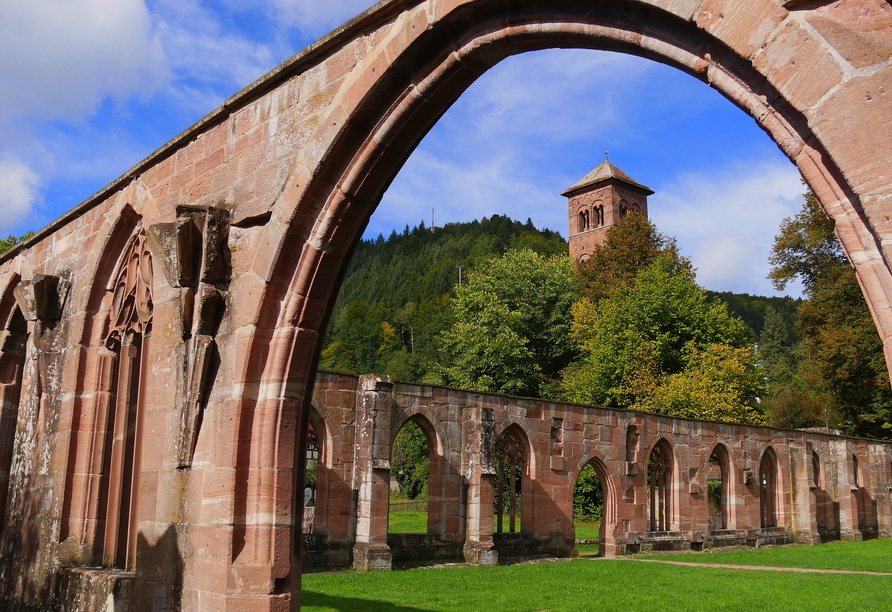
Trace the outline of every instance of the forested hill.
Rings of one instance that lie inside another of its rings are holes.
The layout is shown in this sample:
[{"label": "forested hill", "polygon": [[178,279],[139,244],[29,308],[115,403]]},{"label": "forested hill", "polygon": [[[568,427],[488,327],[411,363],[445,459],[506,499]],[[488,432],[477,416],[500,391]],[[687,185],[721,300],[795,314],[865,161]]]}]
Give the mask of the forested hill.
[{"label": "forested hill", "polygon": [[[537,229],[529,219],[524,223],[499,215],[474,221],[429,228],[423,224],[371,240],[364,240],[358,245],[344,280],[327,334],[320,367],[358,373],[383,373],[400,380],[437,382],[429,376],[439,357],[439,334],[453,325],[453,313],[448,297],[459,280],[459,266],[463,275],[509,250],[528,248],[543,256],[567,253],[567,243],[557,231]],[[766,310],[771,305],[791,324],[799,301],[788,298],[772,298],[739,294],[710,292],[710,298],[725,301],[733,312],[744,320],[756,336],[761,332]]]},{"label": "forested hill", "polygon": [[776,297],[756,296],[745,293],[720,292],[706,291],[710,301],[720,300],[726,303],[732,313],[741,318],[747,325],[755,337],[759,337],[763,329],[767,309],[771,307],[780,314],[788,329],[795,330],[796,313],[802,300],[789,297]]},{"label": "forested hill", "polygon": [[385,373],[402,380],[421,380],[437,353],[437,335],[452,325],[452,314],[446,297],[459,280],[460,270],[463,275],[487,260],[500,256],[510,249],[530,249],[544,256],[568,252],[566,240],[556,231],[537,229],[529,219],[525,224],[503,216],[496,215],[467,223],[455,223],[429,229],[422,223],[411,230],[407,225],[402,233],[393,232],[386,240],[381,234],[374,240],[364,240],[358,245],[344,280],[329,327],[321,360],[321,367],[359,373]]},{"label": "forested hill", "polygon": [[548,255],[567,252],[567,243],[559,233],[549,230],[538,230],[529,219],[525,225],[505,216],[496,215],[467,223],[451,223],[442,227],[428,228],[422,223],[411,230],[407,225],[402,233],[392,232],[386,240],[380,235],[374,240],[364,240],[358,245],[345,278],[335,311],[335,316],[346,305],[355,300],[361,300],[369,304],[381,303],[387,309],[397,309],[410,302],[418,303],[443,296],[458,282],[459,266],[466,272],[486,260],[503,254],[506,250],[528,248],[542,255]]}]

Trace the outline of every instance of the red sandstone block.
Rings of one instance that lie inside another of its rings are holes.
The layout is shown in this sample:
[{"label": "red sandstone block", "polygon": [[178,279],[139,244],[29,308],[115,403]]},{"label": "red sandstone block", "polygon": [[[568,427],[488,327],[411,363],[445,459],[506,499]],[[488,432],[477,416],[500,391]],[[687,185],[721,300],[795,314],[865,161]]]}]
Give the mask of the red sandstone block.
[{"label": "red sandstone block", "polygon": [[755,55],[754,62],[755,67],[768,77],[770,81],[794,107],[802,111],[806,111],[814,106],[824,95],[835,87],[842,81],[843,73],[836,60],[822,44],[807,31],[793,21],[788,21],[777,32],[769,43]]},{"label": "red sandstone block", "polygon": [[[812,120],[814,132],[826,148],[833,151],[834,161],[839,165],[852,188],[863,197],[887,192],[892,184],[892,140],[892,115],[888,111],[892,97],[892,67],[888,67],[868,77],[855,78],[847,82],[823,104]],[[796,163],[807,163],[812,152],[804,149]],[[859,141],[873,143],[871,147],[856,146]]]},{"label": "red sandstone block", "polygon": [[780,23],[785,19],[787,12],[769,0],[750,0],[743,2],[736,0],[704,0],[696,20],[698,27],[705,29],[744,57],[749,58],[766,43]]},{"label": "red sandstone block", "polygon": [[195,175],[199,176],[214,169],[224,163],[226,159],[226,153],[224,148],[220,147],[204,157],[195,162]]},{"label": "red sandstone block", "polygon": [[838,2],[822,6],[811,12],[806,14],[806,19],[838,52],[856,68],[862,68],[877,64],[889,58],[892,47],[892,7],[882,0],[861,0],[857,2]]},{"label": "red sandstone block", "polygon": [[231,144],[230,149],[230,156],[234,158],[243,154],[253,147],[261,143],[263,140],[264,131],[262,127],[257,127],[257,128],[240,137]]},{"label": "red sandstone block", "polygon": [[265,161],[268,150],[267,143],[260,142],[243,151],[237,158],[238,176],[247,176],[251,174]]},{"label": "red sandstone block", "polygon": [[182,204],[192,204],[197,202],[210,193],[210,186],[212,176],[210,172],[199,176],[189,183],[182,191]]},{"label": "red sandstone block", "polygon": [[171,188],[172,190],[185,185],[192,181],[194,177],[194,168],[192,165],[188,165],[175,174],[171,179]]}]

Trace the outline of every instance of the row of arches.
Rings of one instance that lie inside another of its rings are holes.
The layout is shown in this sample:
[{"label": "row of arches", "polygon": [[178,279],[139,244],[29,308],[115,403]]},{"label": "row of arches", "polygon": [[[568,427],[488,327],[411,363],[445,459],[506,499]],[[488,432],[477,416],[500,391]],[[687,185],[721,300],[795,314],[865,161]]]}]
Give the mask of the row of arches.
[{"label": "row of arches", "polygon": [[[641,434],[637,424],[624,427],[621,444],[575,446],[563,431],[563,417],[554,417],[547,445],[542,443],[542,433],[528,427],[528,419],[506,423],[489,436],[492,461],[489,473],[490,496],[480,493],[478,510],[470,508],[473,495],[459,485],[450,486],[450,479],[473,483],[473,473],[466,471],[470,459],[456,457],[455,440],[443,437],[452,425],[438,422],[430,412],[401,413],[394,405],[393,424],[387,435],[391,445],[407,427],[417,427],[423,434],[429,468],[426,497],[413,508],[426,512],[426,524],[412,530],[437,540],[466,541],[471,533],[473,514],[491,518],[491,524],[483,529],[495,541],[494,548],[506,557],[516,550],[543,550],[549,546],[517,546],[521,539],[544,539],[545,524],[562,535],[564,554],[574,547],[574,493],[585,471],[593,472],[601,504],[599,542],[606,553],[635,550],[633,545],[616,546],[623,534],[636,533],[633,539],[671,540],[676,543],[690,538],[692,524],[705,533],[746,540],[743,530],[761,530],[778,541],[790,541],[794,509],[789,499],[793,476],[781,466],[773,444],[769,440],[743,452],[733,451],[721,440],[710,446],[704,458],[693,461],[688,448],[680,459],[670,438]],[[318,457],[317,488],[305,495],[305,499],[315,499],[315,517],[303,530],[313,543],[328,537],[328,550],[332,549],[332,537],[345,536],[349,541],[362,533],[336,533],[328,522],[333,509],[322,497],[333,492],[327,483],[347,479],[330,474],[340,468],[327,462],[334,458],[319,450],[330,443],[343,449],[343,441],[327,440],[328,432],[341,431],[335,422],[327,426],[323,411],[316,411],[310,427],[313,439],[308,441],[308,465]],[[394,535],[402,533],[393,518],[393,508],[383,500],[380,537],[395,550],[404,542]],[[809,476],[821,483],[820,458]],[[310,545],[306,562],[310,565],[318,564]],[[741,458],[757,451],[751,463],[740,465]],[[339,513],[357,511],[341,505]],[[397,469],[390,447],[391,470]],[[448,518],[454,519],[452,528],[445,527]],[[732,445],[739,446],[743,439],[732,439]],[[824,526],[832,532],[832,519]],[[811,487],[818,498],[822,490]]]}]

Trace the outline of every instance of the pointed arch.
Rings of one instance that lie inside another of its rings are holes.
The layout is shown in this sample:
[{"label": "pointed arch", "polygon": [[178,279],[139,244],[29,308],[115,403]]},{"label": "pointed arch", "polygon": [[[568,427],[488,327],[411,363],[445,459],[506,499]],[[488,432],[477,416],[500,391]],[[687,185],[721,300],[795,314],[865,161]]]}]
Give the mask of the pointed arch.
[{"label": "pointed arch", "polygon": [[524,518],[524,508],[526,504],[524,481],[528,479],[530,456],[528,438],[520,426],[514,424],[505,428],[498,438],[495,447],[496,479],[495,502],[496,526],[495,533],[513,533],[521,530]]},{"label": "pointed arch", "polygon": [[20,279],[16,274],[0,301],[0,535],[5,529],[10,490],[10,478],[15,446],[15,436],[18,424],[19,408],[22,396],[22,386],[29,336],[28,325],[13,296],[13,292]]},{"label": "pointed arch", "polygon": [[778,526],[778,474],[776,453],[772,447],[768,446],[763,453],[760,463],[759,474],[760,507],[761,527],[769,528]]},{"label": "pointed arch", "polygon": [[648,502],[648,531],[670,531],[672,524],[672,508],[673,474],[674,460],[671,446],[665,438],[661,438],[653,447],[649,456],[647,470]]},{"label": "pointed arch", "polygon": [[708,524],[710,531],[727,529],[730,521],[731,495],[731,489],[729,479],[731,473],[730,464],[730,456],[726,447],[720,443],[716,443],[710,453],[706,473],[706,480],[709,515]]}]

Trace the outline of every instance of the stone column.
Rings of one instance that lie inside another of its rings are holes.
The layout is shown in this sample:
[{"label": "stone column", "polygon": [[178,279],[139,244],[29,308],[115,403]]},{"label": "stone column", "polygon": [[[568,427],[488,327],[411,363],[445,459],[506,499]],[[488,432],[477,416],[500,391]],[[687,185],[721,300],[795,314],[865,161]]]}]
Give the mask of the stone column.
[{"label": "stone column", "polygon": [[790,466],[791,508],[791,525],[795,544],[814,545],[820,544],[820,537],[817,526],[817,501],[815,493],[817,487],[816,476],[813,470],[811,458],[812,448],[811,443],[796,441],[789,445]]},{"label": "stone column", "polygon": [[858,526],[857,487],[854,477],[853,466],[851,458],[852,452],[846,440],[832,440],[830,444],[832,460],[837,463],[836,476],[837,474],[836,491],[839,513],[840,539],[844,541],[861,541],[863,538]]},{"label": "stone column", "polygon": [[391,552],[387,543],[390,471],[390,442],[391,414],[393,402],[393,382],[388,376],[365,375],[360,377],[357,404],[355,434],[353,487],[357,495],[357,511],[356,540],[353,550],[353,567],[359,571],[376,570],[390,570],[392,562]]},{"label": "stone column", "polygon": [[463,472],[468,484],[467,501],[467,516],[464,555],[466,561],[483,565],[496,565],[498,561],[498,554],[493,547],[493,506],[495,470],[493,459],[495,435],[494,408],[471,407],[464,410],[466,415],[462,432],[462,462]]}]

